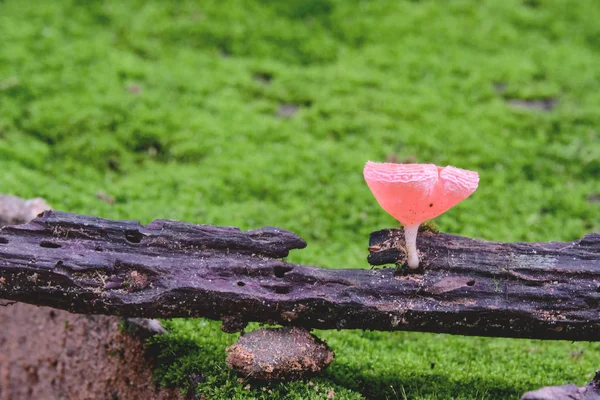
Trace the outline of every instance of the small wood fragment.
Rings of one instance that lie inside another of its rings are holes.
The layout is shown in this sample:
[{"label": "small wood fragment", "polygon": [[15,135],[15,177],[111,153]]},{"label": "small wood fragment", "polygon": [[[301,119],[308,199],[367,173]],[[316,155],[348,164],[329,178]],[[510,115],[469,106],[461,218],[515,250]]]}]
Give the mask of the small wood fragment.
[{"label": "small wood fragment", "polygon": [[525,393],[521,398],[521,400],[600,400],[600,370],[598,370],[593,380],[585,386],[579,387],[573,384],[558,386],[554,386],[544,387],[538,390]]},{"label": "small wood fragment", "polygon": [[333,351],[324,343],[304,329],[293,327],[285,327],[281,328],[263,328],[247,333],[240,337],[238,341],[227,349],[227,365],[243,376],[261,380],[282,380],[299,379],[317,373],[329,365],[334,359]]},{"label": "small wood fragment", "polygon": [[46,210],[50,210],[51,208],[45,200],[41,198],[25,199],[10,195],[0,195],[0,226],[22,224],[28,222],[34,218],[39,214]]}]

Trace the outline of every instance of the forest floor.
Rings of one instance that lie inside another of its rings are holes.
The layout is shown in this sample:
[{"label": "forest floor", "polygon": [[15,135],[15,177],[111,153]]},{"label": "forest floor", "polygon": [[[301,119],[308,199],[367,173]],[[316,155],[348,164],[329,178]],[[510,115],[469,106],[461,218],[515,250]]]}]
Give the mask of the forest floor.
[{"label": "forest floor", "polygon": [[[296,232],[308,242],[308,248],[291,253],[289,261],[327,267],[366,268],[368,233],[398,224],[377,205],[363,180],[362,169],[366,160],[447,164],[480,172],[480,188],[468,199],[435,221],[441,231],[497,241],[571,241],[600,228],[600,9],[595,0],[568,2],[560,0],[414,1],[383,0],[227,1],[40,1],[1,0],[0,5],[0,168],[4,171],[0,192],[26,197],[43,196],[56,209],[117,219],[135,219],[146,223],[157,217],[248,229],[274,225]],[[196,393],[211,399],[343,399],[518,399],[521,393],[546,385],[585,384],[600,365],[600,344],[451,336],[421,333],[342,331],[316,332],[336,351],[337,359],[320,378],[265,386],[247,382],[225,368],[225,349],[237,337],[220,332],[218,323],[205,320],[173,320],[165,323],[173,334],[155,339],[153,347],[160,355],[155,377],[162,385],[195,386]],[[190,373],[204,377],[190,381]]]}]

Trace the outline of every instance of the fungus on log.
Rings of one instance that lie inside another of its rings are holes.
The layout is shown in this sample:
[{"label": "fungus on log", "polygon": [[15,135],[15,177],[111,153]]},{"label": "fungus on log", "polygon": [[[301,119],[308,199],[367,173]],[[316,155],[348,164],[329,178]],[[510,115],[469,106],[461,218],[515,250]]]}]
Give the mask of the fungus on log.
[{"label": "fungus on log", "polygon": [[[305,242],[295,234],[281,229],[266,228],[242,232],[236,228],[207,226],[158,219],[145,227],[134,221],[117,221],[52,211],[48,211],[28,224],[4,227],[0,231],[0,298],[64,309],[72,312],[110,314],[131,317],[204,317],[223,320],[226,331],[239,331],[250,321],[294,325],[307,328],[332,329],[407,330],[473,335],[599,341],[600,234],[591,234],[574,243],[494,243],[451,235],[424,232],[419,238],[423,269],[418,272],[397,276],[393,268],[371,269],[327,269],[288,263],[282,260],[291,249],[304,248]],[[402,230],[385,230],[372,234],[370,261],[374,264],[393,263],[400,259],[404,236]]]},{"label": "fungus on log", "polygon": [[433,164],[409,164],[379,163],[368,161],[365,166],[363,174],[367,184],[381,207],[403,224],[408,267],[416,270],[419,266],[419,258],[416,243],[419,227],[423,223],[442,214],[468,197],[477,189],[479,181],[477,172],[462,169],[450,166],[444,167],[439,167]]}]

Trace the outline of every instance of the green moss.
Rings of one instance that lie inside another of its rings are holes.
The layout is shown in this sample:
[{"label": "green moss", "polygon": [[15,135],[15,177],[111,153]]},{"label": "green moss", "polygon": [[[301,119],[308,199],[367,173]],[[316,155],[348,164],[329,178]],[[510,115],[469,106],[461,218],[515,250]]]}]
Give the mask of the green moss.
[{"label": "green moss", "polygon": [[[308,248],[290,254],[291,261],[328,267],[364,268],[368,233],[398,224],[378,206],[362,179],[365,160],[412,160],[479,170],[481,187],[467,200],[434,221],[441,231],[499,241],[574,240],[591,231],[600,231],[600,203],[593,200],[600,192],[600,69],[600,11],[594,0],[567,2],[561,0],[409,1],[312,0],[308,1],[237,0],[219,1],[44,1],[29,5],[16,0],[0,1],[0,166],[4,172],[2,191],[26,197],[43,196],[58,209],[113,218],[149,220],[162,218],[254,228],[267,225],[292,229],[307,240]],[[175,321],[171,327],[173,333],[152,345],[158,355],[157,378],[163,384],[187,386],[212,398],[324,398],[323,388],[333,388],[338,398],[484,399],[517,397],[522,391],[548,384],[584,383],[595,368],[597,345],[456,337],[411,333],[322,332],[339,358],[318,382],[319,392],[307,382],[248,388],[224,367],[224,348],[235,339],[219,332],[215,323],[203,321]],[[535,100],[557,98],[556,107],[549,112],[512,106],[507,100]],[[282,105],[296,107],[291,116],[280,115]],[[190,383],[189,374],[202,374],[204,382]],[[115,199],[114,205],[101,199],[100,191]],[[570,353],[585,348],[584,357],[571,358]]]},{"label": "green moss", "polygon": [[156,361],[154,376],[161,385],[181,388],[183,393],[195,393],[211,398],[252,399],[327,399],[332,391],[337,398],[350,399],[359,399],[363,398],[360,394],[326,378],[318,378],[290,383],[280,382],[267,383],[252,381],[238,376],[227,368],[225,361],[225,348],[233,343],[238,336],[225,334],[219,330],[219,323],[213,321],[176,319],[163,322],[171,333],[169,335],[155,336],[149,339],[149,351]]},{"label": "green moss", "polygon": [[425,221],[427,222],[421,224],[419,227],[419,232],[423,232],[426,231],[434,233],[439,233],[439,229],[437,225],[431,221]]}]

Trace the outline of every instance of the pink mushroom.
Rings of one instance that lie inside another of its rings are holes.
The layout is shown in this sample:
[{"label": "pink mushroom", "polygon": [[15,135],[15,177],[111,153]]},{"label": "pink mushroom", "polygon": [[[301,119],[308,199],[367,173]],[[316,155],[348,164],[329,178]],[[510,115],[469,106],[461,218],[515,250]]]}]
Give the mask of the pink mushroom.
[{"label": "pink mushroom", "polygon": [[419,225],[424,222],[440,215],[471,195],[478,187],[479,177],[477,172],[456,168],[451,166],[439,167],[433,164],[407,164],[379,163],[368,161],[364,169],[364,177],[374,196],[383,209],[403,224],[404,228],[408,259],[407,263],[409,267],[414,269],[418,267],[419,261],[416,245],[416,241]]}]

